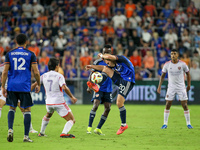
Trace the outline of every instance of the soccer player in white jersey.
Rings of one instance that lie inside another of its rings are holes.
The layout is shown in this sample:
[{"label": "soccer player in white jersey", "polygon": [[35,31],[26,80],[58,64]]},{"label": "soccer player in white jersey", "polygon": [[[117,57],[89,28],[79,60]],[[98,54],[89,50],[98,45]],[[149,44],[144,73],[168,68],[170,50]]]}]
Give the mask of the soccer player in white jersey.
[{"label": "soccer player in white jersey", "polygon": [[[63,93],[62,90],[64,90],[70,98],[72,103],[76,103],[77,99],[73,96],[69,89],[66,85],[65,81],[64,76],[59,73],[58,74],[59,64],[59,60],[55,59],[56,58],[51,58],[48,64],[49,72],[46,73],[42,75],[40,79],[42,85],[42,82],[44,86],[46,93],[46,104],[47,114],[43,117],[41,127],[40,133],[38,135],[39,137],[43,136],[47,136],[45,134],[45,130],[48,124],[50,119],[54,112],[54,111],[58,111],[56,112],[67,121],[61,134],[60,135],[61,138],[75,138],[75,136],[71,134],[68,134],[68,133],[72,127],[75,122],[75,120],[70,108],[69,108],[64,99]],[[35,85],[38,83],[34,83]]]},{"label": "soccer player in white jersey", "polygon": [[[188,98],[187,95],[187,91],[191,90],[190,89],[191,83],[191,79],[188,66],[182,61],[178,59],[178,53],[175,49],[171,51],[171,61],[166,62],[163,67],[162,72],[162,73],[157,91],[160,95],[161,87],[161,86],[164,80],[166,73],[168,73],[168,87],[165,99],[166,99],[166,107],[164,111],[164,123],[161,129],[166,129],[167,127],[170,110],[170,108],[174,99],[175,95],[177,94],[184,110],[184,114],[186,121],[186,122],[188,129],[192,129],[193,127],[191,126],[190,119],[190,114],[187,103]],[[184,76],[186,72],[187,78],[187,88],[185,87],[185,83]]]},{"label": "soccer player in white jersey", "polygon": [[[0,88],[0,119],[1,117],[1,112],[3,107],[6,103],[6,97],[3,96],[2,91]],[[30,125],[30,131],[28,132],[33,133],[37,133],[39,132],[33,129],[32,122]],[[0,73],[2,73],[4,69],[4,64],[0,64]],[[20,99],[18,102],[18,104],[17,104],[21,111],[24,116],[23,108],[20,107]],[[33,89],[34,88],[31,88],[31,92]]]}]

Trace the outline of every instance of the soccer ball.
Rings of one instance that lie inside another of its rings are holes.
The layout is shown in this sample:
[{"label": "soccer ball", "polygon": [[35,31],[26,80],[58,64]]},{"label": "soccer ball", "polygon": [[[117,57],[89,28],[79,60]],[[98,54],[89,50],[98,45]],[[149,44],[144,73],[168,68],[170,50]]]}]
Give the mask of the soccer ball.
[{"label": "soccer ball", "polygon": [[101,73],[99,72],[93,72],[91,76],[91,80],[92,82],[97,84],[101,82],[103,79],[103,77]]}]

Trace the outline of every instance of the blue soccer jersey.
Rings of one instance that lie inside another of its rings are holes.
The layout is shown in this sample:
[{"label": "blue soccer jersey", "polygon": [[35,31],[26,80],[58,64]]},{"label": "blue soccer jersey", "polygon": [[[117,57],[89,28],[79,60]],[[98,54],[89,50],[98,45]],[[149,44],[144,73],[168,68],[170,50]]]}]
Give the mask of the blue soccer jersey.
[{"label": "blue soccer jersey", "polygon": [[119,72],[122,78],[126,81],[132,82],[135,83],[135,74],[134,67],[130,61],[131,60],[129,60],[124,56],[117,55],[116,58],[116,63],[117,63],[115,67],[113,68],[118,72]]},{"label": "blue soccer jersey", "polygon": [[[112,92],[112,81],[108,76],[107,78],[101,85],[99,91],[106,92]],[[102,59],[98,59],[92,64],[95,65],[100,65],[107,66],[107,65]]]},{"label": "blue soccer jersey", "polygon": [[22,47],[19,47],[11,51],[6,54],[5,64],[10,64],[10,67],[8,73],[8,85],[7,89],[8,91],[23,92],[30,92],[31,88],[31,64],[36,63],[37,63],[35,54],[27,49],[26,49]]}]

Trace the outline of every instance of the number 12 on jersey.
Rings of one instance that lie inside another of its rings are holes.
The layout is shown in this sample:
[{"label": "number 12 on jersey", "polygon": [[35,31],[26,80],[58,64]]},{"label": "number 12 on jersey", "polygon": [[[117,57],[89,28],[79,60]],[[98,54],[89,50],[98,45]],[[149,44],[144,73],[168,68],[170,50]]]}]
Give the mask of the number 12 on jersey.
[{"label": "number 12 on jersey", "polygon": [[[20,57],[21,58],[13,58],[14,64],[14,70],[27,70],[25,69],[27,68],[23,67],[25,63],[26,62],[24,58]],[[21,62],[21,63],[18,67],[17,62]]]}]

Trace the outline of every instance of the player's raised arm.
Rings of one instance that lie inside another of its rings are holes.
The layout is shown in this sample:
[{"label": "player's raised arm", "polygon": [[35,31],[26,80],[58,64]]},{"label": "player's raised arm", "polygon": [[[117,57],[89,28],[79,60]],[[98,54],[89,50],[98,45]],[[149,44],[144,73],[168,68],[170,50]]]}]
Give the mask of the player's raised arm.
[{"label": "player's raised arm", "polygon": [[99,53],[98,56],[99,57],[103,59],[112,60],[117,60],[117,57],[114,55],[109,54],[105,54]]},{"label": "player's raised arm", "polygon": [[187,91],[189,91],[191,86],[191,78],[189,70],[187,73],[186,71],[187,77]]},{"label": "player's raised arm", "polygon": [[164,80],[166,73],[162,73],[162,75],[161,75],[158,87],[157,91],[160,95],[161,87],[161,86]]},{"label": "player's raised arm", "polygon": [[75,98],[68,87],[64,84],[63,84],[62,88],[69,97],[70,97],[71,101],[73,104],[77,102],[77,98]]}]

